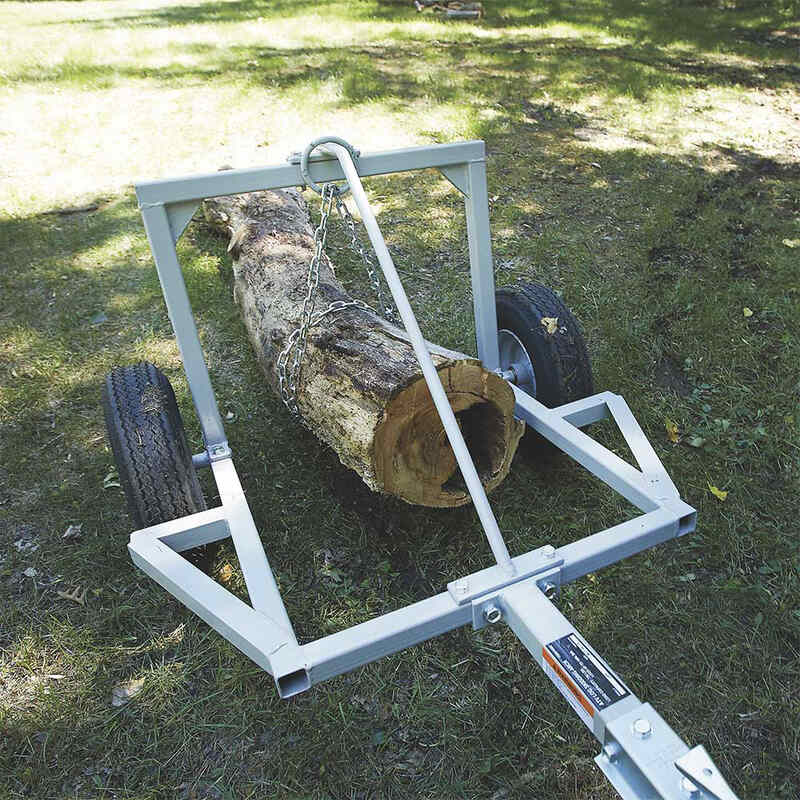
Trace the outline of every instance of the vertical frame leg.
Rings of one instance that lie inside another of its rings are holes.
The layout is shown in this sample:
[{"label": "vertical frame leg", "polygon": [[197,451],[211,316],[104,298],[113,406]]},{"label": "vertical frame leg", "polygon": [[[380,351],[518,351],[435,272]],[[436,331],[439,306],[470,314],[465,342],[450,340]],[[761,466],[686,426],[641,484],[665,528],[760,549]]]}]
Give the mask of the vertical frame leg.
[{"label": "vertical frame leg", "polygon": [[465,198],[467,228],[478,355],[485,368],[492,371],[500,368],[496,315],[494,274],[491,248],[486,169],[485,161],[474,161],[467,164],[468,192]]},{"label": "vertical frame leg", "polygon": [[177,255],[166,209],[163,204],[144,205],[141,210],[147,234],[154,257],[168,312],[178,344],[188,383],[207,447],[226,444],[226,438],[204,357]]}]

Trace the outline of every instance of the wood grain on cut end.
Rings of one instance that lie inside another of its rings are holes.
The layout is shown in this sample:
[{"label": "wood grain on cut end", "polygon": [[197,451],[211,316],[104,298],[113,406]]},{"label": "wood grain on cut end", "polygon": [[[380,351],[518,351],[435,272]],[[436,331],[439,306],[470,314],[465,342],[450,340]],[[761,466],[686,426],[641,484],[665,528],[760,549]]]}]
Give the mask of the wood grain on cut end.
[{"label": "wood grain on cut end", "polygon": [[[396,395],[388,405],[374,436],[373,457],[376,480],[389,493],[415,504],[438,507],[451,507],[467,504],[470,500],[453,452],[424,378],[420,376]],[[503,380],[482,368],[478,362],[466,359],[439,368],[439,375],[484,487],[489,491],[501,482],[508,472],[525,424],[513,417],[513,392]]]}]

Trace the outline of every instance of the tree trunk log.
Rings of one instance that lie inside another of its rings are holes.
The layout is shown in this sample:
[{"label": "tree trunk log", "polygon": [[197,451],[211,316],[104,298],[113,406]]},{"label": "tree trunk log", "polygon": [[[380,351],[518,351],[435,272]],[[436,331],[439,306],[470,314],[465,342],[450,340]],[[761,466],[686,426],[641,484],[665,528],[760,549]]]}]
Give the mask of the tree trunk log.
[{"label": "tree trunk log", "polygon": [[[412,348],[404,331],[364,308],[351,307],[326,317],[311,329],[298,383],[297,400],[301,415],[308,428],[336,451],[342,463],[357,472],[371,489],[395,495],[410,503],[443,508],[468,504],[470,498]],[[278,392],[277,358],[300,320],[306,289],[306,276],[313,249],[313,233],[306,204],[296,190],[259,192],[204,201],[205,220],[231,237],[229,248],[233,253],[234,297],[240,308],[258,360],[270,384]],[[471,357],[431,345],[432,357],[487,491],[499,484],[506,476],[525,425],[513,417],[514,399],[510,386]],[[322,310],[334,301],[351,299],[337,279],[326,255],[320,263],[320,278],[315,309]]]}]

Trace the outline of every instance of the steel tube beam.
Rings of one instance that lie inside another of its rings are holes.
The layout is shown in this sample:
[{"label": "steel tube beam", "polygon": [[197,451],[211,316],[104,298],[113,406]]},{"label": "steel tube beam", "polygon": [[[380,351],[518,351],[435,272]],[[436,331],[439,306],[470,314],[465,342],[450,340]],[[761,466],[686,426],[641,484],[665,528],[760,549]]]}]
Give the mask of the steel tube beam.
[{"label": "steel tube beam", "polygon": [[[684,763],[692,751],[650,704],[642,703],[566,618],[546,597],[532,578],[503,589],[495,601],[503,618],[579,717],[604,747],[595,760],[609,781],[625,800],[685,800],[689,797],[705,800],[736,800],[735,795],[721,778],[712,785],[720,787],[719,794],[700,790],[701,780],[694,784],[695,794],[689,793],[683,778],[687,770],[684,764],[680,769],[676,762]],[[720,773],[703,749],[699,756],[705,769],[698,772],[716,777]]]},{"label": "steel tube beam", "polygon": [[253,608],[266,614],[278,621],[286,629],[295,645],[296,641],[292,626],[262,544],[235,468],[231,458],[213,461],[211,465],[230,530],[233,542]]},{"label": "steel tube beam", "polygon": [[301,647],[312,684],[317,683],[466,624],[473,618],[470,605],[457,605],[447,591],[434,596],[307,644]]},{"label": "steel tube beam", "polygon": [[660,493],[664,495],[679,498],[679,493],[623,397],[612,393],[607,393],[606,405],[619,427],[641,470],[652,486],[658,484]]},{"label": "steel tube beam", "polygon": [[465,198],[466,217],[477,346],[479,359],[487,370],[494,371],[500,368],[494,274],[491,246],[486,169],[485,161],[474,161],[467,166],[468,192]]},{"label": "steel tube beam", "polygon": [[570,582],[658,544],[683,535],[694,529],[696,510],[681,501],[668,505],[651,512],[558,548],[555,552],[556,557],[564,561],[561,576],[563,582]]},{"label": "steel tube beam", "polygon": [[659,506],[659,494],[663,494],[656,485],[649,485],[642,473],[564,419],[556,409],[550,409],[512,384],[517,403],[515,413],[531,427],[550,441],[644,512],[655,511]]},{"label": "steel tube beam", "polygon": [[227,447],[226,438],[210,380],[181,269],[177,256],[167,213],[162,203],[142,208],[142,214],[170,319],[173,327],[192,396],[207,448],[217,445]]},{"label": "steel tube beam", "polygon": [[312,683],[316,684],[331,677],[457,627],[473,621],[472,606],[518,585],[535,583],[536,575],[545,574],[549,570],[558,570],[560,584],[571,581],[635,553],[680,535],[679,517],[684,508],[672,509],[664,508],[617,525],[607,530],[557,549],[546,546],[512,558],[517,578],[512,578],[496,566],[484,569],[448,584],[448,591],[340,632],[327,636],[301,647]]},{"label": "steel tube beam", "polygon": [[362,185],[359,175],[347,149],[336,143],[329,143],[325,146],[338,158],[367,232],[414,350],[476,510],[481,521],[492,552],[499,566],[506,571],[513,574],[514,570],[510,556],[472,459],[412,309]]},{"label": "steel tube beam", "polygon": [[[268,167],[232,170],[163,180],[136,182],[136,192],[140,205],[143,209],[152,204],[172,204],[218,196],[304,185],[298,162]],[[362,155],[359,159],[360,174],[364,177],[398,172],[460,165],[485,159],[485,145],[481,140],[417,147]],[[336,159],[321,155],[311,159],[312,178],[319,183],[344,180],[344,172]]]}]

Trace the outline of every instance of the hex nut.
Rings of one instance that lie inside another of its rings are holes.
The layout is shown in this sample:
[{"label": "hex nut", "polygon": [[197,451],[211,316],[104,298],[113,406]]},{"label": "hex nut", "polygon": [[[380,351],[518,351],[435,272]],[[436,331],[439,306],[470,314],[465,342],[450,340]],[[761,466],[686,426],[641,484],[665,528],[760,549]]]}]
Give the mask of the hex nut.
[{"label": "hex nut", "polygon": [[618,743],[614,741],[609,741],[603,748],[603,752],[608,761],[612,763],[616,762],[621,749]]}]

